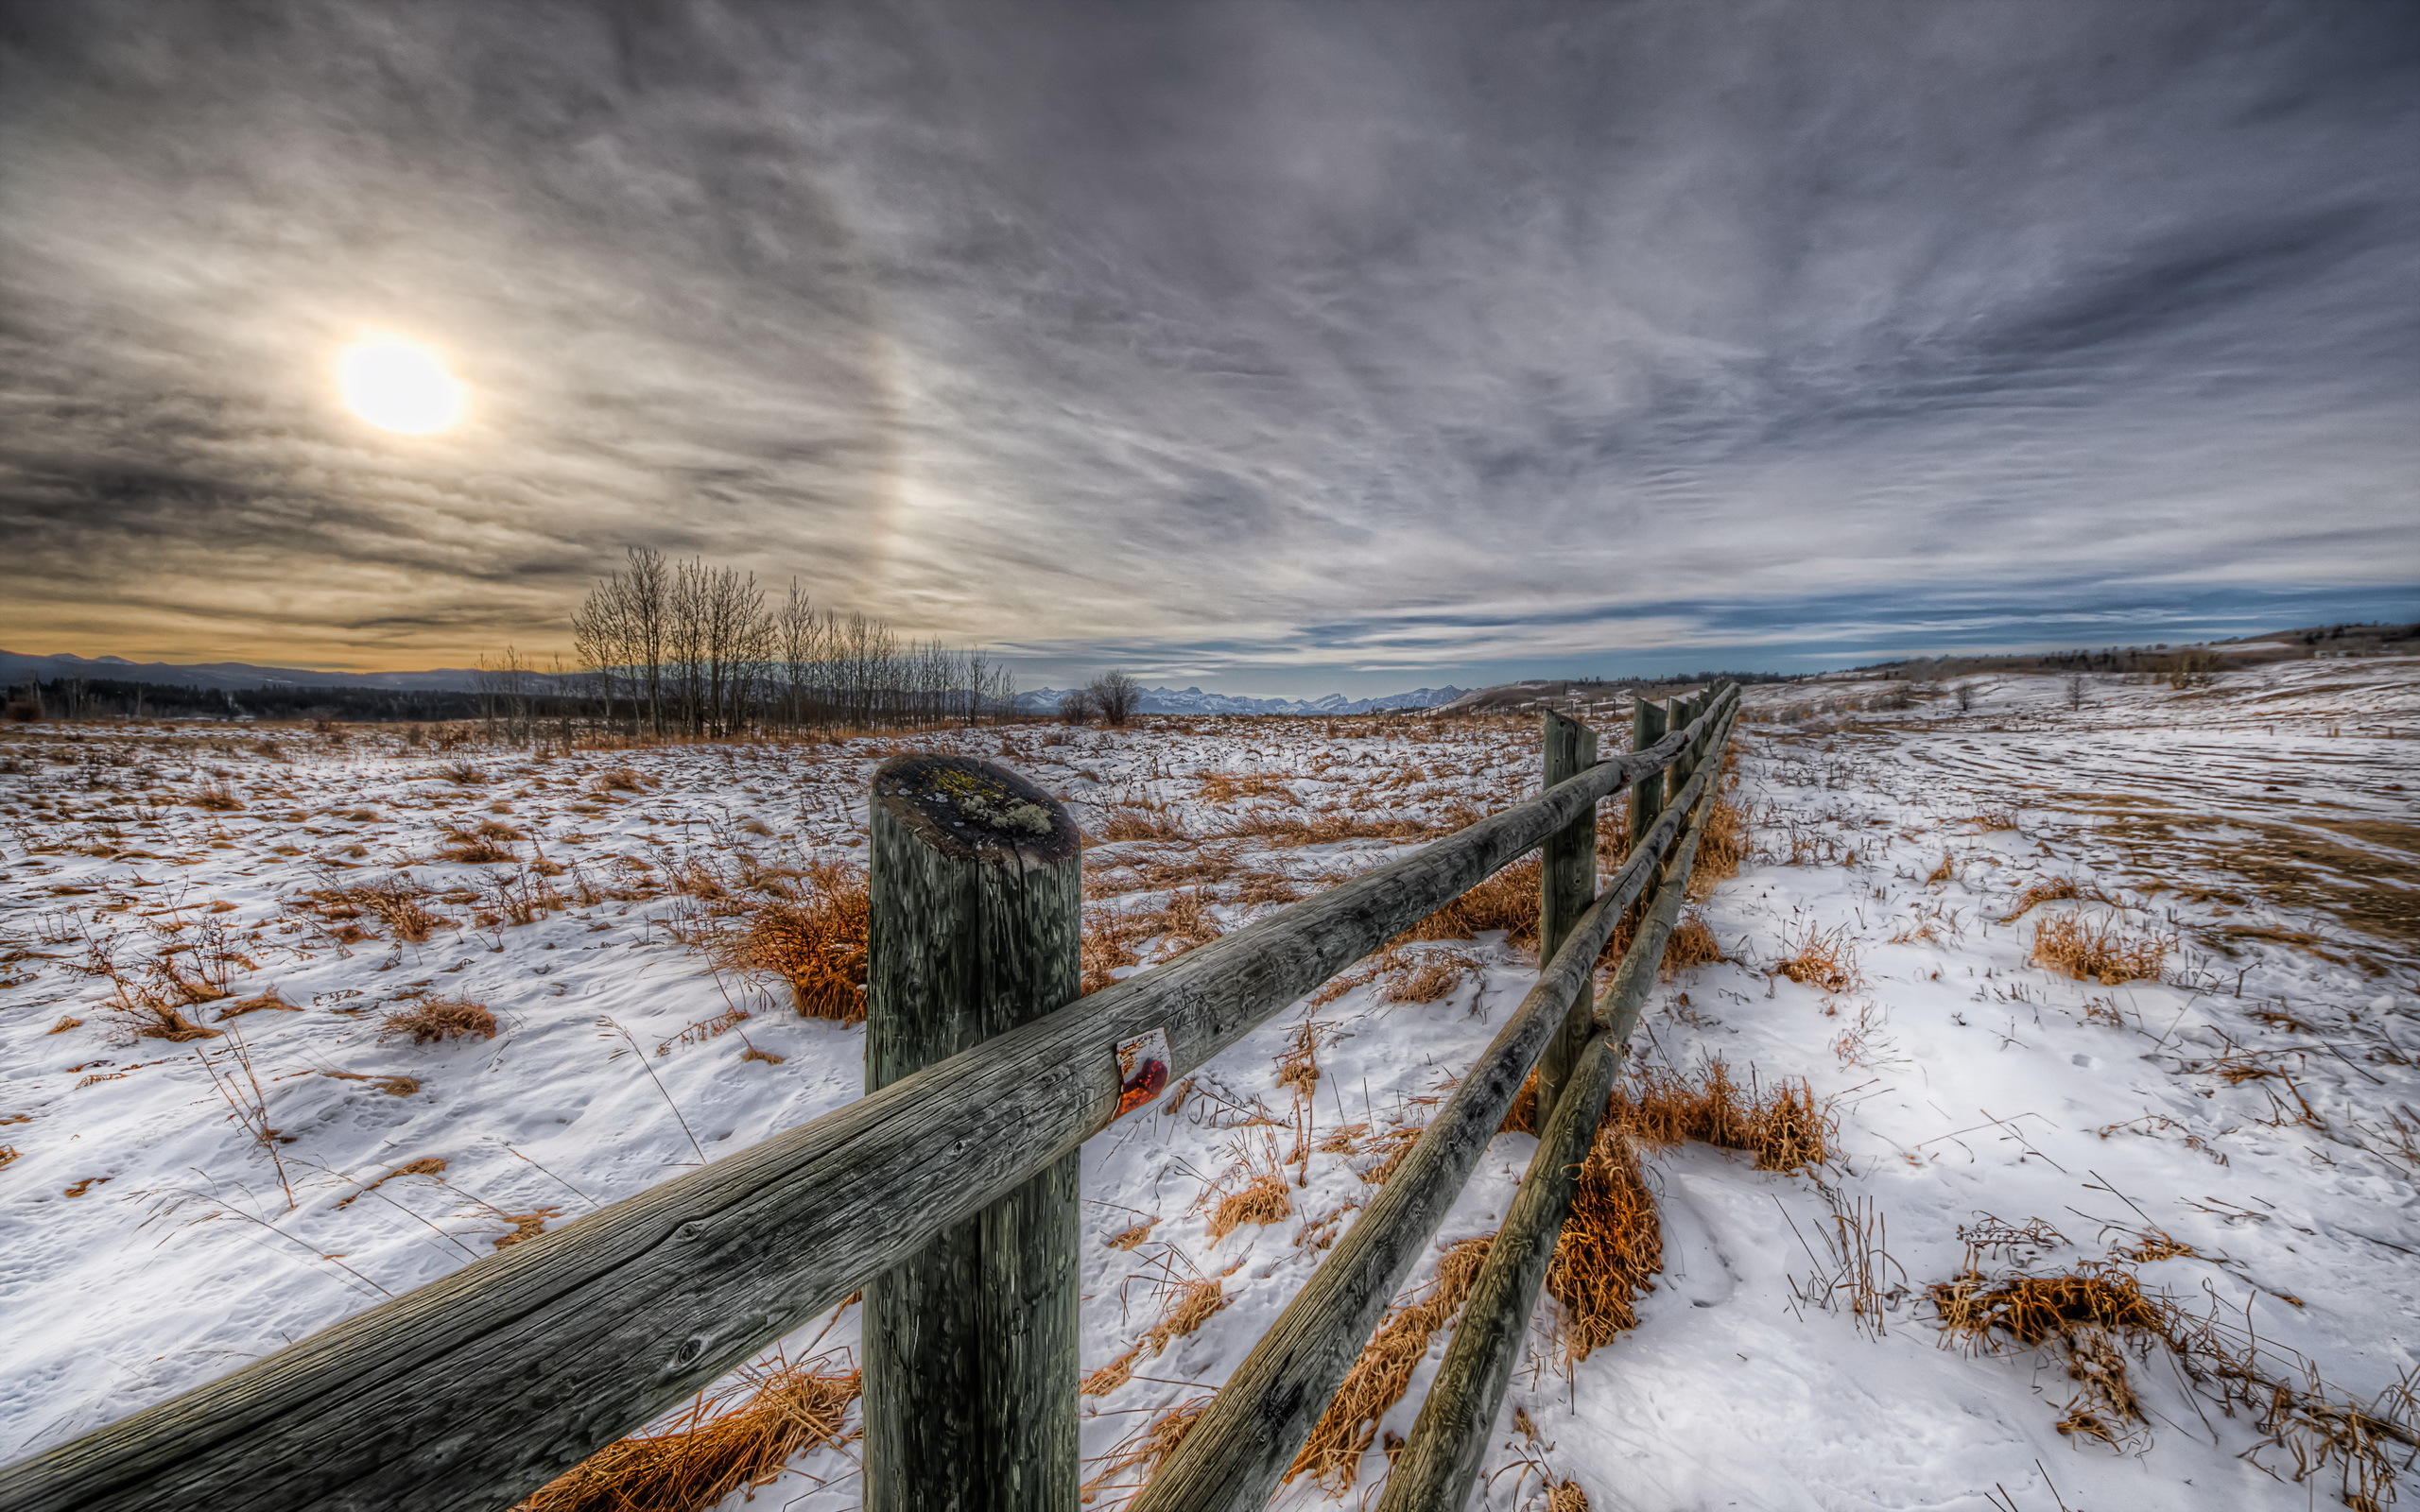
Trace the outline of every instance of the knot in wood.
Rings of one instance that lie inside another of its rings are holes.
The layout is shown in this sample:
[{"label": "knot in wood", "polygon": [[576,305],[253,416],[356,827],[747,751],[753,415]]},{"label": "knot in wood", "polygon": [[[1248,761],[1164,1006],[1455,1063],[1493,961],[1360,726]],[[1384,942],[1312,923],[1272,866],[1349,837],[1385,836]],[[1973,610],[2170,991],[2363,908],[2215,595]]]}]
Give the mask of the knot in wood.
[{"label": "knot in wood", "polygon": [[1062,804],[1027,779],[992,763],[960,756],[913,755],[890,760],[874,774],[874,799],[926,844],[954,858],[1007,865],[1050,865],[1074,858],[1080,849],[1080,833]]}]

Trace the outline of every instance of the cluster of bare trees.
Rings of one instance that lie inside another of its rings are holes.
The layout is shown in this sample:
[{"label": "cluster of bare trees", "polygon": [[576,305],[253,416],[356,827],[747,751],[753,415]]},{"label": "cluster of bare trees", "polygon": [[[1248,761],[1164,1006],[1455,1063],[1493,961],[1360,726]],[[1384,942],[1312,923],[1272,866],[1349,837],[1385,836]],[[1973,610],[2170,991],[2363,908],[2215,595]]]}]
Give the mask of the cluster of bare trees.
[{"label": "cluster of bare trees", "polygon": [[1115,671],[1095,678],[1085,688],[1066,692],[1060,698],[1059,714],[1064,722],[1081,725],[1098,716],[1107,725],[1122,728],[1138,710],[1143,693],[1142,685],[1127,672]]},{"label": "cluster of bare trees", "polygon": [[610,722],[655,735],[727,736],[752,728],[786,730],[911,727],[963,722],[1006,712],[1013,696],[1010,673],[977,652],[951,650],[940,642],[904,642],[878,619],[815,607],[794,580],[780,605],[769,609],[754,575],[695,560],[667,562],[656,550],[631,548],[625,571],[608,575],[572,617],[577,653]]}]

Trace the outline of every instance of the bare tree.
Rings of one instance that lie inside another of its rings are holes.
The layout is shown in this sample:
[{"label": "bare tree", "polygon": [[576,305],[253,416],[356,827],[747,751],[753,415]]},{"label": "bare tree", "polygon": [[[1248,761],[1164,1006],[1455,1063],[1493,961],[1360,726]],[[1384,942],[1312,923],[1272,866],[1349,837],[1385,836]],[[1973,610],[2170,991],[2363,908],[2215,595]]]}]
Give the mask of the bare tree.
[{"label": "bare tree", "polygon": [[2067,707],[2072,711],[2080,711],[2085,704],[2086,679],[2082,675],[2070,673],[2063,680],[2064,696]]},{"label": "bare tree", "polygon": [[1093,696],[1087,690],[1077,689],[1064,692],[1059,700],[1058,711],[1063,722],[1072,725],[1083,725],[1089,723],[1097,711]]},{"label": "bare tree", "polygon": [[1962,714],[1971,712],[1976,696],[1975,683],[1970,682],[1962,682],[1953,687],[1952,694],[1958,709]]},{"label": "bare tree", "polygon": [[1085,690],[1106,724],[1115,727],[1123,727],[1138,709],[1142,695],[1140,684],[1130,675],[1121,671],[1114,671],[1095,678]]}]

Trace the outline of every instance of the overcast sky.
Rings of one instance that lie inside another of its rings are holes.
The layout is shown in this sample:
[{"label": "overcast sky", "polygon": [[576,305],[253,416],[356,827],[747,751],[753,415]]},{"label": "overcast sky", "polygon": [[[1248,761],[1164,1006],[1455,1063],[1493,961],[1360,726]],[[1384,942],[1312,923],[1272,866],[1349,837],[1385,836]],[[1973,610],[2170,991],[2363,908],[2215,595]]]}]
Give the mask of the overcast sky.
[{"label": "overcast sky", "polygon": [[[566,611],[629,543],[732,562],[914,632],[1010,648],[1036,682],[1107,665],[1231,691],[1297,694],[1651,666],[1798,667],[1958,646],[2106,644],[2420,612],[2420,5],[2109,3],[1038,5],[57,4],[0,11],[0,644],[10,650],[389,668],[461,663],[486,647],[567,648]],[[470,387],[467,422],[436,438],[373,431],[337,403],[336,353],[370,330],[435,347]]]}]

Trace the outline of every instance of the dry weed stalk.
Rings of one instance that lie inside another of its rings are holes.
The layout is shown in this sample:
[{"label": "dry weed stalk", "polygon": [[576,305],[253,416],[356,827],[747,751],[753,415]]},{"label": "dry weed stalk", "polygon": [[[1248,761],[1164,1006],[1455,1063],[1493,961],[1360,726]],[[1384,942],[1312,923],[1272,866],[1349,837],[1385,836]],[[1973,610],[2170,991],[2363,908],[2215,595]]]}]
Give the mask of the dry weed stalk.
[{"label": "dry weed stalk", "polygon": [[1434,1335],[1461,1312],[1495,1238],[1494,1234],[1461,1241],[1443,1251],[1431,1284],[1391,1310],[1348,1373],[1283,1478],[1288,1484],[1306,1473],[1333,1496],[1350,1489],[1357,1481],[1360,1459],[1375,1441],[1381,1420],[1404,1395]]},{"label": "dry weed stalk", "polygon": [[1645,1181],[1633,1140],[1616,1116],[1609,1116],[1600,1125],[1576,1182],[1572,1205],[1550,1261],[1545,1285],[1563,1306],[1563,1346],[1566,1360],[1576,1362],[1638,1322],[1633,1299],[1653,1289],[1652,1276],[1661,1271],[1662,1237],[1655,1201]]},{"label": "dry weed stalk", "polygon": [[1221,1281],[1216,1278],[1172,1280],[1162,1287],[1163,1304],[1161,1316],[1134,1344],[1105,1366],[1083,1376],[1080,1383],[1080,1396],[1104,1396],[1117,1390],[1132,1378],[1132,1367],[1147,1350],[1153,1358],[1163,1353],[1175,1340],[1188,1336],[1233,1301],[1224,1294]]},{"label": "dry weed stalk", "polygon": [[777,1354],[770,1361],[744,1367],[736,1383],[700,1398],[663,1429],[620,1439],[517,1504],[512,1512],[701,1512],[737,1490],[769,1485],[779,1477],[788,1460],[807,1450],[845,1441],[847,1411],[862,1391],[861,1374],[835,1355],[792,1364]]},{"label": "dry weed stalk", "polygon": [[1213,1396],[1202,1396],[1180,1404],[1136,1432],[1110,1452],[1110,1464],[1081,1487],[1081,1502],[1089,1505],[1100,1491],[1127,1470],[1141,1467],[1146,1482],[1175,1451],[1214,1400]]},{"label": "dry weed stalk", "polygon": [[2036,963],[2078,980],[2113,987],[2132,980],[2156,979],[2166,957],[2169,943],[2154,936],[2135,936],[2125,933],[2113,914],[2095,920],[2071,914],[2047,918],[2036,925],[2031,957]]}]

